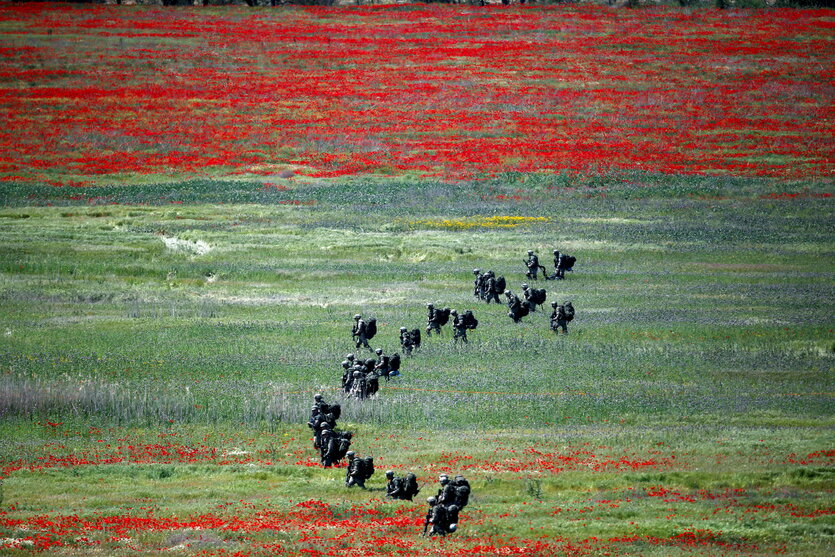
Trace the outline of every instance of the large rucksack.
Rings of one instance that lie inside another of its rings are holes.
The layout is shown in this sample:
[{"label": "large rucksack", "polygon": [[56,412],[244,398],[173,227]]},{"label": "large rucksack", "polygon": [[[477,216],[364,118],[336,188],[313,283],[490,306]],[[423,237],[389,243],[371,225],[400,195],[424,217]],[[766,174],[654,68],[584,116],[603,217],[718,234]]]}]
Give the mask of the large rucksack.
[{"label": "large rucksack", "polygon": [[546,300],[547,294],[545,289],[531,289],[531,293],[530,300],[535,304],[539,305],[543,304]]},{"label": "large rucksack", "polygon": [[576,262],[576,257],[570,255],[566,255],[565,258],[565,269],[570,272],[573,268],[573,267]]},{"label": "large rucksack", "polygon": [[501,294],[506,290],[506,281],[504,276],[500,276],[495,279],[495,292]]},{"label": "large rucksack", "polygon": [[410,334],[415,348],[419,348],[421,344],[421,333],[420,329],[416,328],[412,330]]},{"label": "large rucksack", "polygon": [[401,363],[401,358],[399,353],[394,353],[389,359],[389,373],[398,371]]},{"label": "large rucksack", "polygon": [[335,455],[335,461],[339,461],[343,459],[349,450],[351,443],[351,438],[344,433],[340,436],[338,448]]},{"label": "large rucksack", "polygon": [[417,481],[416,476],[410,472],[405,476],[404,481],[405,486],[404,491],[407,496],[410,500],[419,493],[420,490]]},{"label": "large rucksack", "polygon": [[476,329],[477,325],[478,325],[478,321],[470,310],[466,310],[463,315],[463,320],[464,324],[467,329]]},{"label": "large rucksack", "polygon": [[371,477],[375,471],[373,463],[373,457],[369,456],[362,459],[362,465],[360,471],[361,471],[361,475],[365,480]]},{"label": "large rucksack", "polygon": [[575,310],[570,302],[564,304],[564,306],[566,317],[566,321],[569,322],[573,320],[575,314]]},{"label": "large rucksack", "polygon": [[446,308],[442,309],[436,310],[437,316],[437,323],[441,326],[445,325],[448,323],[451,309]]},{"label": "large rucksack", "polygon": [[370,340],[376,335],[377,331],[377,325],[376,318],[372,318],[367,321],[366,326],[366,339]]}]

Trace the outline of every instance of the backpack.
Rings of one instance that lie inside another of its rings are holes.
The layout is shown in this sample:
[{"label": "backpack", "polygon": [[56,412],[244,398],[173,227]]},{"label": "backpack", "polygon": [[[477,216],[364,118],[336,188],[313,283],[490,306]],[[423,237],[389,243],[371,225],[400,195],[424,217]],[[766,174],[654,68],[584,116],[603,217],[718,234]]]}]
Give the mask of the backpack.
[{"label": "backpack", "polygon": [[373,457],[369,456],[363,459],[363,464],[361,468],[362,476],[366,479],[370,478],[374,472]]},{"label": "backpack", "polygon": [[419,489],[416,477],[413,473],[409,473],[405,476],[404,481],[405,487],[404,491],[407,496],[412,497],[416,496],[419,493],[420,489]]},{"label": "backpack", "polygon": [[463,509],[468,503],[470,492],[469,486],[465,485],[461,485],[456,488],[456,505],[459,509]]},{"label": "backpack", "polygon": [[566,255],[566,257],[565,266],[566,270],[572,270],[573,267],[576,262],[576,257],[570,255]]},{"label": "backpack", "polygon": [[390,357],[389,362],[389,371],[391,372],[398,371],[401,363],[401,359],[399,353],[395,353]]},{"label": "backpack", "polygon": [[336,455],[336,461],[340,460],[344,458],[350,448],[351,443],[351,439],[344,435],[340,437],[338,449]]},{"label": "backpack", "polygon": [[415,348],[419,348],[421,343],[421,333],[420,329],[417,328],[412,330],[410,334]]},{"label": "backpack", "polygon": [[506,289],[506,281],[504,276],[500,276],[496,278],[495,283],[495,292],[502,294]]},{"label": "backpack", "polygon": [[367,321],[366,327],[366,339],[370,340],[376,335],[377,331],[377,325],[376,318],[372,318]]},{"label": "backpack", "polygon": [[341,405],[337,403],[330,405],[329,412],[330,413],[334,416],[334,419],[339,419],[341,415]]},{"label": "backpack", "polygon": [[547,295],[545,289],[531,289],[531,301],[535,304],[542,304],[545,302]]},{"label": "backpack", "polygon": [[451,310],[445,308],[437,311],[437,323],[441,326],[445,325],[448,323]]},{"label": "backpack", "polygon": [[575,311],[572,304],[567,302],[564,306],[566,317],[566,321],[569,322],[573,320],[575,313]]},{"label": "backpack", "polygon": [[478,325],[478,321],[470,310],[467,310],[463,315],[464,326],[468,329],[476,329],[477,325]]}]

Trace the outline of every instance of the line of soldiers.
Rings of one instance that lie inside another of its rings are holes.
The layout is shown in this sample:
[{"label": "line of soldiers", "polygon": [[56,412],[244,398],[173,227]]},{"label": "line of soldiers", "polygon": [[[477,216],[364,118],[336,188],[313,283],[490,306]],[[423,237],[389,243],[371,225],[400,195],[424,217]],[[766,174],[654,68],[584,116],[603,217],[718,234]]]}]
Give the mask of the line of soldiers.
[{"label": "line of soldiers", "polygon": [[346,456],[349,450],[353,433],[336,431],[336,420],[341,416],[341,406],[337,404],[330,405],[325,402],[321,394],[315,394],[314,399],[314,404],[311,409],[311,415],[307,425],[314,431],[314,446],[320,453],[321,462],[324,467],[329,467],[337,464]]},{"label": "line of soldiers", "polygon": [[506,290],[506,279],[502,276],[496,277],[492,269],[482,274],[480,269],[477,268],[472,271],[475,276],[473,293],[475,297],[488,303],[494,300],[497,304],[501,304],[499,296]]},{"label": "line of soldiers", "polygon": [[544,280],[561,280],[565,278],[565,271],[573,271],[573,267],[576,262],[576,257],[563,253],[558,250],[553,250],[554,260],[554,266],[555,270],[553,274],[549,276],[545,267],[540,264],[537,256],[533,250],[528,250],[527,254],[528,258],[523,261],[527,269],[525,276],[531,280],[537,280],[538,271],[542,270]]},{"label": "line of soldiers", "polygon": [[377,358],[357,359],[353,353],[347,354],[341,365],[343,369],[342,380],[342,391],[361,400],[374,395],[379,391],[379,378],[383,378],[387,381],[392,377],[400,375],[401,356],[397,353],[387,357],[379,347],[375,352]]},{"label": "line of soldiers", "polygon": [[[424,524],[423,535],[439,535],[443,536],[456,531],[460,513],[468,503],[471,491],[469,482],[462,475],[458,475],[451,481],[448,475],[444,474],[439,477],[440,488],[437,495],[427,499],[429,507]],[[428,529],[431,524],[431,530]]]}]

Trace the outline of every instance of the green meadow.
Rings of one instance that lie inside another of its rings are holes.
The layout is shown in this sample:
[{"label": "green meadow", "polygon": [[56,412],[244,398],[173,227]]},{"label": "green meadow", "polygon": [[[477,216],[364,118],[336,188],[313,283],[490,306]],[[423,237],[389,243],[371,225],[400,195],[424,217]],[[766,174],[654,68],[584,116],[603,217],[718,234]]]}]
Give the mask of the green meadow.
[{"label": "green meadow", "polygon": [[[716,177],[509,175],[480,182],[456,183],[375,178],[334,181],[272,177],[288,189],[268,188],[254,179],[84,188],[3,187],[0,195],[0,461],[5,469],[0,513],[0,555],[41,548],[55,554],[256,554],[361,554],[497,554],[502,546],[526,554],[593,555],[827,555],[833,551],[833,392],[833,194],[830,182],[790,183]],[[292,514],[298,501],[322,500],[336,517],[365,520],[357,505],[387,517],[404,513],[419,524],[440,470],[466,474],[474,493],[457,533],[445,540],[420,538],[420,525],[384,526],[397,543],[354,533],[348,538],[278,529],[231,530],[227,527],[138,529],[123,535],[92,527],[82,536],[40,526],[37,517],[167,516]],[[350,336],[353,313],[377,318],[379,332],[370,344],[396,353],[400,326],[425,328],[427,302],[474,312],[480,323],[467,345],[454,345],[449,326],[402,363],[402,376],[382,384],[378,397],[363,402],[342,397],[340,363],[354,348]],[[514,324],[503,307],[472,297],[472,268],[492,269],[520,292],[526,251],[534,248],[550,272],[553,248],[576,255],[578,262],[565,281],[538,281],[549,292],[545,308]],[[339,427],[356,433],[353,450],[374,456],[377,470],[366,491],[343,487],[343,469],[318,468],[306,423],[315,392],[343,405]],[[385,501],[383,471],[414,471],[426,487],[415,503]],[[552,301],[571,300],[578,311],[567,335],[556,335],[547,325]],[[123,447],[174,444],[188,455],[129,453]],[[33,531],[53,531],[48,545],[33,540]]]}]

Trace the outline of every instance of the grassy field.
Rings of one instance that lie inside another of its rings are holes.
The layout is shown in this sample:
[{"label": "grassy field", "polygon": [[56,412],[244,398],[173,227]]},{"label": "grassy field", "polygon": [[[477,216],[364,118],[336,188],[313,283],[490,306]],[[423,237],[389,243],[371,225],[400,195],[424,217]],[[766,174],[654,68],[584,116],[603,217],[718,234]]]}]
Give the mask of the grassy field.
[{"label": "grassy field", "polygon": [[[622,10],[597,6],[398,6],[339,9],[171,8],[26,4],[0,6],[0,281],[0,555],[284,555],[827,556],[835,553],[835,375],[835,253],[831,11],[650,9]],[[371,346],[397,352],[399,327],[424,327],[428,302],[474,312],[480,323],[467,345],[454,345],[450,329],[428,339],[374,399],[343,399],[339,386],[354,313],[377,318],[379,331]],[[554,248],[573,254],[579,262],[563,282],[543,282],[549,301],[571,300],[578,311],[567,335],[554,335],[542,311],[513,324],[504,308],[472,297],[473,268],[492,269],[519,292],[528,248],[551,270]],[[305,424],[316,392],[344,406],[339,428],[355,432],[353,450],[374,457],[378,471],[365,490],[344,488],[344,467],[322,469]],[[465,474],[474,488],[457,533],[444,539],[421,537],[426,497],[435,493],[439,473]],[[383,476],[386,469],[415,473],[424,488],[415,502],[387,501]]]},{"label": "grassy field", "polygon": [[[643,176],[654,187],[636,189],[633,180],[613,179],[586,187],[551,189],[518,175],[484,185],[355,179],[294,185],[314,204],[282,206],[279,191],[266,200],[258,182],[196,182],[159,186],[188,202],[148,204],[143,189],[94,191],[105,203],[42,198],[38,207],[8,190],[2,222],[2,317],[0,343],[5,553],[29,542],[58,554],[130,554],[174,549],[202,554],[335,552],[491,554],[504,549],[531,554],[827,554],[832,548],[833,428],[832,208],[826,183],[811,192],[785,183]],[[394,352],[399,326],[423,327],[427,302],[475,311],[480,323],[467,346],[454,346],[449,332],[428,339],[374,401],[346,401],[340,426],[356,432],[354,449],[374,456],[379,470],[366,493],[342,487],[342,469],[320,469],[305,423],[314,391],[339,401],[340,362],[349,350],[351,317],[356,311],[378,319],[380,332],[371,344]],[[526,249],[537,249],[545,264],[553,247],[575,254],[580,262],[565,281],[543,283],[551,300],[572,299],[579,312],[567,336],[555,336],[542,312],[513,325],[504,308],[471,297],[472,268],[492,268],[518,290]],[[382,470],[415,471],[429,494],[439,472],[463,473],[473,482],[474,496],[458,534],[446,541],[419,538],[424,505],[384,501]],[[525,199],[505,199],[522,188]]]}]

